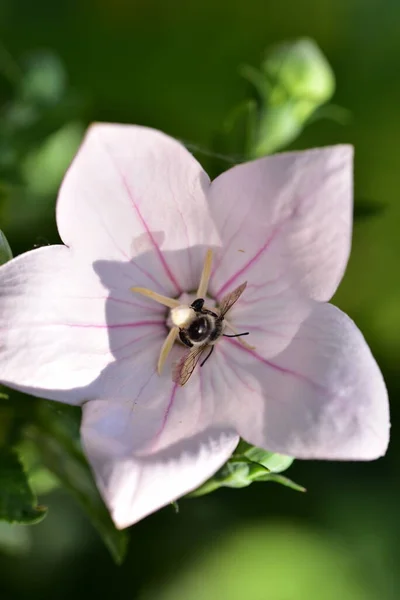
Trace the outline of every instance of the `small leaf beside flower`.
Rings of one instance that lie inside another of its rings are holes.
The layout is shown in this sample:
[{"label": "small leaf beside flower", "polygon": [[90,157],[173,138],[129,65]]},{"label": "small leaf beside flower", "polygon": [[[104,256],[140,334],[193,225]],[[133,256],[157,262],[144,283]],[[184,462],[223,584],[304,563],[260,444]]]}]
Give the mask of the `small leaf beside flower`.
[{"label": "small leaf beside flower", "polygon": [[188,496],[195,497],[207,494],[221,487],[239,488],[248,486],[255,481],[267,482],[268,481],[273,481],[302,492],[306,491],[305,488],[295,483],[280,473],[288,468],[293,463],[293,458],[286,456],[275,454],[253,446],[241,440],[238,446],[232,456],[224,466],[211,478]]},{"label": "small leaf beside flower", "polygon": [[6,237],[2,231],[0,229],[0,265],[4,264],[13,258],[12,252],[10,246]]},{"label": "small leaf beside flower", "polygon": [[47,508],[43,506],[39,506],[28,482],[26,474],[17,454],[16,451],[4,448],[0,448],[0,520],[4,520],[10,523],[31,524],[39,522],[46,516]]}]

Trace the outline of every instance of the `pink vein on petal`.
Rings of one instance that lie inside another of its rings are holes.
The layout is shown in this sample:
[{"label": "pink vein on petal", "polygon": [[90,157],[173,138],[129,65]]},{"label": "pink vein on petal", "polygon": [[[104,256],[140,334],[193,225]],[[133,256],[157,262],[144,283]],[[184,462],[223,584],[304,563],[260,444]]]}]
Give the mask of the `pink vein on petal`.
[{"label": "pink vein on petal", "polygon": [[148,334],[141,335],[140,337],[136,337],[133,339],[116,348],[112,348],[112,352],[115,356],[115,353],[120,351],[141,341],[144,339],[149,339],[150,334],[146,333]]},{"label": "pink vein on petal", "polygon": [[[183,215],[182,211],[179,207],[177,200],[174,194],[171,186],[168,180],[169,187],[171,194],[171,196],[174,200],[176,210],[179,215],[181,219],[186,239],[186,251],[188,262],[189,268],[189,272],[192,273],[193,269],[191,253],[191,246],[189,238],[189,234],[186,221]],[[192,195],[191,193],[192,198],[194,199]]]},{"label": "pink vein on petal", "polygon": [[182,294],[182,290],[166,261],[161,250],[149,228],[137,204],[134,199],[126,179],[117,166],[115,162],[112,154],[107,146],[105,146],[112,162],[121,179],[129,199],[141,222],[145,230],[149,237],[152,244],[167,275],[179,294]]},{"label": "pink vein on petal", "polygon": [[[249,203],[248,209],[238,228],[230,237],[226,244],[224,244],[224,248],[215,262],[214,266],[212,270],[212,278],[223,260],[234,239],[242,228],[244,221],[245,223],[249,214],[252,210],[252,203]],[[227,218],[222,226],[220,233],[222,240],[223,238],[223,234],[229,221],[230,221],[230,215],[233,213],[229,213]]]},{"label": "pink vein on petal", "polygon": [[288,375],[298,379],[306,383],[315,389],[319,390],[320,392],[327,393],[327,389],[323,386],[317,383],[310,378],[289,368],[284,367],[264,358],[258,354],[253,350],[251,350],[243,346],[238,342],[231,339],[227,342],[234,345],[241,350],[249,354],[254,357],[257,361],[261,362],[274,370],[279,372],[284,375]]},{"label": "pink vein on petal", "polygon": [[234,361],[230,360],[228,355],[220,346],[219,351],[220,353],[226,366],[248,390],[255,393],[255,389],[246,381],[244,381],[237,370],[233,368],[233,366],[231,363],[235,362],[236,366],[238,364]]},{"label": "pink vein on petal", "polygon": [[[114,302],[131,306],[142,309],[147,310],[149,309],[149,305],[142,304],[126,300],[115,298],[110,296],[103,299],[108,300],[109,300]],[[162,313],[165,311],[161,308],[157,310],[155,306],[154,308],[154,312]]]},{"label": "pink vein on petal", "polygon": [[154,237],[149,228],[138,207],[133,198],[126,181],[123,175],[121,174],[122,181],[130,199],[132,204],[136,211],[153,245],[162,265],[170,280],[173,284],[179,294],[182,294],[182,290],[166,261],[162,252]]},{"label": "pink vein on petal", "polygon": [[174,384],[168,403],[164,412],[162,421],[159,429],[155,435],[154,440],[154,444],[153,449],[165,428],[170,412],[174,403],[175,398],[178,387],[178,384]]},{"label": "pink vein on petal", "polygon": [[244,330],[251,330],[251,332],[258,332],[276,337],[282,339],[292,339],[293,336],[289,336],[288,334],[281,331],[277,331],[273,329],[260,326],[250,325],[244,324],[243,327]]},{"label": "pink vein on petal", "polygon": [[[146,304],[142,304],[132,301],[117,298],[110,296],[70,296],[67,298],[74,300],[76,299],[81,300],[93,300],[112,301],[116,303],[122,304],[130,306],[141,309],[148,310],[150,305]],[[165,312],[163,308],[156,310],[157,305],[155,303],[153,310],[154,312],[163,313]],[[67,296],[64,295],[63,298],[65,299]]]},{"label": "pink vein on petal", "polygon": [[145,269],[137,264],[133,258],[132,258],[129,264],[131,264],[137,268],[140,272],[146,276],[157,286],[166,293],[167,293],[167,291],[154,276]]},{"label": "pink vein on petal", "polygon": [[268,248],[274,239],[276,235],[280,229],[280,225],[274,229],[274,230],[263,246],[257,252],[252,258],[225,283],[219,290],[215,295],[217,298],[236,281],[239,277],[245,273],[247,269],[253,265]]},{"label": "pink vein on petal", "polygon": [[[114,237],[109,231],[101,216],[99,215],[103,228],[111,241],[120,254],[126,259],[128,266],[133,266],[138,269],[141,273],[147,277],[155,284],[161,288],[165,293],[166,291],[151,273],[136,263],[133,257],[128,256],[128,255],[119,245],[116,241]],[[130,274],[129,277],[130,281],[134,281],[134,277]]]},{"label": "pink vein on petal", "polygon": [[115,324],[70,324],[66,323],[65,325],[69,327],[84,328],[99,328],[106,329],[129,328],[133,328],[146,326],[157,325],[165,325],[165,321],[159,320],[150,320],[146,321],[138,321],[129,323]]},{"label": "pink vein on petal", "polygon": [[101,324],[79,323],[51,322],[37,322],[21,323],[13,327],[0,327],[0,331],[9,331],[18,330],[27,327],[41,327],[39,328],[56,327],[85,328],[102,329],[132,328],[148,326],[160,325],[165,328],[165,320],[150,320],[148,321],[144,321],[127,323],[117,324]]},{"label": "pink vein on petal", "polygon": [[200,368],[198,372],[199,386],[200,397],[199,402],[199,409],[196,421],[196,423],[200,423],[201,421],[201,417],[203,412],[204,404],[204,384],[203,380],[202,371]]}]

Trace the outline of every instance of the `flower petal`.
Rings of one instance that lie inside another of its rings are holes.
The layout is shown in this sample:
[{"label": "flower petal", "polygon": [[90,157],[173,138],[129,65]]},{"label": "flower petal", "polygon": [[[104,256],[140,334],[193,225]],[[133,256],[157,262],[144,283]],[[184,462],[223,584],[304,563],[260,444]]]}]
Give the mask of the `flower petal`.
[{"label": "flower petal", "polygon": [[[148,307],[135,300],[125,286],[124,273],[116,264],[113,269],[113,283],[118,287],[111,291],[103,283],[98,273],[84,263],[69,249],[64,246],[51,246],[28,252],[2,266],[0,270],[0,327],[2,334],[0,350],[0,382],[35,395],[76,404],[90,397],[92,385],[96,386],[96,397],[99,397],[96,382],[103,379],[107,366],[133,359],[138,353],[143,355],[143,346],[151,348],[155,357],[165,334],[164,317],[157,307]],[[99,274],[106,270],[100,267]]]},{"label": "flower petal", "polygon": [[269,264],[264,261],[279,239],[280,244],[278,252],[285,261],[295,280],[300,280],[309,296],[318,300],[329,300],[335,291],[343,275],[350,249],[352,214],[352,147],[340,145],[319,149],[280,154],[237,166],[222,174],[212,183],[209,193],[210,208],[223,243],[223,248],[216,260],[212,281],[212,290],[218,297],[245,280],[258,285],[269,277]]},{"label": "flower petal", "polygon": [[281,354],[270,361],[255,352],[249,352],[230,342],[228,350],[224,345],[225,369],[230,371],[230,382],[232,393],[232,418],[236,418],[238,431],[245,440],[268,450],[300,458],[317,459],[344,459],[367,460],[376,458],[385,454],[389,437],[389,417],[387,393],[381,373],[361,333],[350,319],[334,306],[327,304],[317,304],[314,311],[301,327],[291,344]]},{"label": "flower petal", "polygon": [[208,210],[205,194],[209,186],[209,179],[200,165],[180,143],[157,131],[143,127],[123,125],[97,124],[91,127],[61,186],[57,208],[57,221],[60,234],[64,242],[89,259],[130,261],[133,278],[132,285],[138,285],[135,278],[140,277],[143,286],[171,297],[194,288],[198,284],[206,247],[220,243]]},{"label": "flower petal", "polygon": [[227,319],[233,326],[237,332],[249,332],[249,336],[245,341],[265,357],[273,357],[280,353],[288,346],[304,320],[310,313],[314,305],[314,301],[309,299],[301,288],[296,284],[288,266],[279,253],[279,245],[275,244],[266,255],[263,261],[263,268],[267,274],[261,275],[255,266],[245,274],[250,279],[243,294],[227,315]]},{"label": "flower petal", "polygon": [[198,487],[219,469],[231,455],[239,440],[233,430],[218,428],[199,429],[193,416],[197,411],[193,403],[195,399],[190,391],[163,382],[156,376],[147,385],[141,398],[136,401],[100,400],[84,404],[81,434],[85,450],[95,474],[97,483],[117,527],[124,528]]}]

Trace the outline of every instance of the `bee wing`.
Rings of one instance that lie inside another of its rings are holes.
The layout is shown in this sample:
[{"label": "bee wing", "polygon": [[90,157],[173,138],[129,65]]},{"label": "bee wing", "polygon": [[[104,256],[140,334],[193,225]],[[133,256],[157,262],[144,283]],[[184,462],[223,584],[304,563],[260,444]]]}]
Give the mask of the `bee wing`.
[{"label": "bee wing", "polygon": [[202,346],[197,346],[193,348],[189,351],[174,365],[172,373],[172,380],[179,385],[182,386],[186,384],[193,372],[202,354],[207,347],[207,344],[203,344]]},{"label": "bee wing", "polygon": [[236,302],[239,298],[247,286],[247,282],[245,282],[242,284],[233,291],[225,296],[221,301],[219,306],[220,314],[223,317]]}]

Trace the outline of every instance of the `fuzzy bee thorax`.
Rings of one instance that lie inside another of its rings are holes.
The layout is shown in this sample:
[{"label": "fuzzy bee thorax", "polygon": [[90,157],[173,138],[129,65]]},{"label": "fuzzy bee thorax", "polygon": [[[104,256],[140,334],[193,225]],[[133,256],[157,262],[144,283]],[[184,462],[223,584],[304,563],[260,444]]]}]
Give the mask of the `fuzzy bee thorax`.
[{"label": "fuzzy bee thorax", "polygon": [[174,326],[181,328],[187,328],[196,318],[196,314],[195,310],[191,307],[186,305],[179,305],[179,306],[172,308],[170,314],[171,320]]}]

